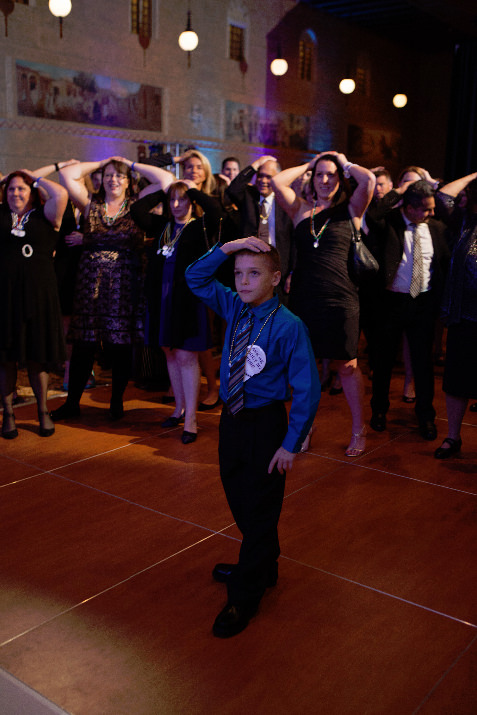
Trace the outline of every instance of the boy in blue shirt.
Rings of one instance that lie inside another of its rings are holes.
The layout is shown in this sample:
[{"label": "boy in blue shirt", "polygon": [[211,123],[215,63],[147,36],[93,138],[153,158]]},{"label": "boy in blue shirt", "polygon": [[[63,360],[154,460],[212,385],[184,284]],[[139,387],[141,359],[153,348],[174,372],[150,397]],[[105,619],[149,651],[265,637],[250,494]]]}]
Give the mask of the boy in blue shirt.
[{"label": "boy in blue shirt", "polygon": [[[220,395],[224,404],[219,429],[219,459],[221,479],[232,514],[243,537],[237,564],[217,564],[213,571],[214,578],[227,584],[228,602],[215,621],[212,632],[219,637],[230,637],[242,631],[256,611],[267,586],[275,586],[278,576],[278,557],[280,552],[277,527],[283,501],[286,469],[291,469],[295,455],[300,450],[314,419],[320,398],[320,382],[307,330],[301,320],[281,305],[274,291],[281,279],[279,256],[275,248],[253,236],[218,245],[186,269],[186,279],[190,289],[227,322],[220,372]],[[236,293],[214,279],[215,271],[234,253]],[[285,405],[290,396],[290,385],[294,392],[288,420]]]}]

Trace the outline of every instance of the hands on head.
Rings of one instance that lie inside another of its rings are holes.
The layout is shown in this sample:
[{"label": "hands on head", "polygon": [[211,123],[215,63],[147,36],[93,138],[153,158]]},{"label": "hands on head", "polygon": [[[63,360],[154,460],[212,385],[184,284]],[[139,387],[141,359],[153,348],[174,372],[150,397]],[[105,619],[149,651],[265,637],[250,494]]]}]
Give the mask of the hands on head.
[{"label": "hands on head", "polygon": [[270,245],[266,243],[261,239],[255,236],[249,236],[251,237],[246,237],[232,241],[221,246],[221,250],[228,255],[229,255],[238,251],[246,249],[257,253],[270,251]]},{"label": "hands on head", "polygon": [[264,164],[269,161],[277,162],[277,161],[276,157],[269,155],[263,155],[253,162],[251,165],[255,170],[256,172]]}]

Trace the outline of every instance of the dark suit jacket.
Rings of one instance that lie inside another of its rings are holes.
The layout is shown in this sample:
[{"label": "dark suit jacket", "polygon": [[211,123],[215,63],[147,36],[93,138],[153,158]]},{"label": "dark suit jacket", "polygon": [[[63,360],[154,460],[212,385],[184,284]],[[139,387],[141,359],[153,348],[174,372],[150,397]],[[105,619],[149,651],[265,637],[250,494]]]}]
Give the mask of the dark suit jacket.
[{"label": "dark suit jacket", "polygon": [[[380,233],[379,237],[378,260],[380,267],[381,287],[388,287],[393,281],[404,252],[404,234],[406,225],[399,208],[391,210],[379,223]],[[446,234],[446,229],[443,223],[431,218],[428,223],[433,245],[434,253],[431,268],[431,288],[435,296],[435,303],[437,307],[441,299],[448,267],[450,254]]]},{"label": "dark suit jacket", "polygon": [[[256,173],[252,166],[248,166],[238,174],[226,190],[226,194],[238,208],[241,216],[240,237],[256,236],[259,224],[260,195],[258,189],[249,183]],[[284,280],[293,269],[295,262],[295,249],[293,239],[293,225],[291,220],[275,200],[274,204],[275,218],[275,235],[276,247],[280,256],[282,271],[282,280]]]}]

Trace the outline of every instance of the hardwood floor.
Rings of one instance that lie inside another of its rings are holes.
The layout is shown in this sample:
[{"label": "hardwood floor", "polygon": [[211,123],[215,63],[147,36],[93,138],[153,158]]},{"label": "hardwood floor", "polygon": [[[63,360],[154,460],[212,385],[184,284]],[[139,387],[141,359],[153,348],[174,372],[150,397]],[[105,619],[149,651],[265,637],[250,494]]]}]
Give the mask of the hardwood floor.
[{"label": "hardwood floor", "polygon": [[[14,677],[65,711],[77,715],[243,715],[301,715],[305,713],[329,715],[473,715],[477,708],[477,413],[466,412],[461,456],[448,461],[435,461],[432,453],[446,434],[445,408],[439,378],[436,385],[438,441],[425,443],[417,433],[412,405],[401,403],[402,375],[393,380],[387,431],[378,434],[369,429],[366,454],[352,461],[344,456],[351,429],[344,396],[323,395],[309,452],[298,456],[288,477],[280,531],[282,551],[278,586],[268,590],[256,617],[242,634],[225,641],[213,637],[210,627],[225,602],[225,588],[210,578],[215,562],[236,560],[240,536],[233,523],[219,481],[217,450],[219,409],[199,414],[199,438],[187,447],[180,442],[181,427],[163,431],[158,423],[172,412],[156,395],[128,387],[124,419],[112,425],[106,418],[110,389],[103,385],[84,394],[81,419],[58,424],[54,437],[40,438],[33,404],[15,408],[19,439],[0,442],[0,517],[2,586],[0,593],[0,666]],[[0,683],[0,711],[5,715],[24,712],[7,689],[16,683],[7,675]],[[50,401],[52,409],[61,402],[57,396]]]}]

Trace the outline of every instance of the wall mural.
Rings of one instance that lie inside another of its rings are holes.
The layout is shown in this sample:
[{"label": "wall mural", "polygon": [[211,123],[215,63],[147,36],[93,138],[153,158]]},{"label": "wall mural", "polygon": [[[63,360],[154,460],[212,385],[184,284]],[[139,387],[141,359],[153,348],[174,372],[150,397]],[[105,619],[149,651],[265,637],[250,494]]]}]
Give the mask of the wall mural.
[{"label": "wall mural", "polygon": [[401,153],[401,135],[393,131],[382,129],[372,129],[355,125],[348,125],[348,139],[347,154],[364,166],[375,166],[384,165],[389,169],[393,164],[400,161]]},{"label": "wall mural", "polygon": [[30,62],[25,62],[16,60],[17,80],[17,109],[19,115],[116,127],[154,131],[162,131],[162,89],[150,86],[107,77]]},{"label": "wall mural", "polygon": [[250,105],[227,101],[226,106],[226,140],[276,147],[283,147],[308,151],[309,124],[309,117],[255,107]]}]

